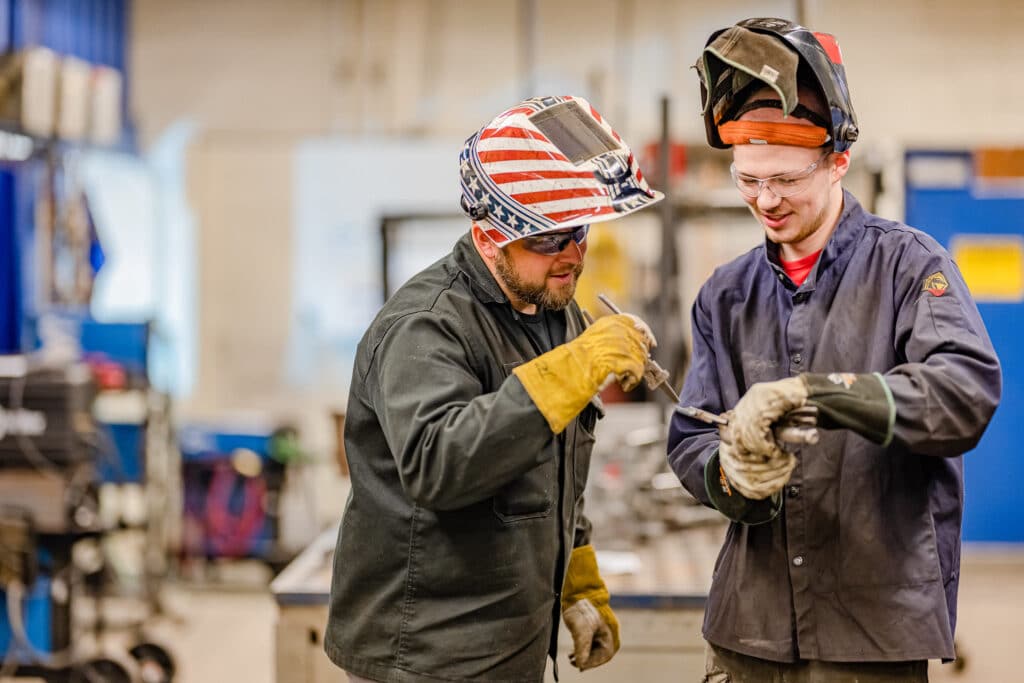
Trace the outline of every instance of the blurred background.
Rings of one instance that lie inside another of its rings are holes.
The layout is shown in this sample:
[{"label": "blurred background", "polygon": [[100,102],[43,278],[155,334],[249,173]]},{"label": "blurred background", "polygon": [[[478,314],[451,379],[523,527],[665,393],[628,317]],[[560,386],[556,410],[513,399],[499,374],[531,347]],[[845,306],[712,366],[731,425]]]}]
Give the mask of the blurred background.
[{"label": "blurred background", "polygon": [[[669,195],[659,208],[593,230],[579,303],[596,313],[598,291],[648,320],[660,340],[657,357],[679,387],[688,362],[689,304],[711,269],[757,244],[763,235],[728,179],[729,154],[706,147],[694,63],[710,32],[751,16],[786,17],[839,38],[862,134],[846,184],[870,210],[928,231],[953,253],[976,299],[1004,366],[1004,400],[979,447],[966,458],[967,497],[957,662],[932,668],[933,681],[1018,681],[1019,615],[1024,605],[1024,514],[1019,503],[1022,358],[1017,342],[1024,314],[1024,100],[1018,75],[1024,64],[1024,5],[1013,0],[800,1],[490,0],[5,0],[0,3],[0,577],[0,677],[60,681],[341,681],[321,651],[331,552],[349,486],[341,434],[355,345],[385,298],[410,276],[447,252],[468,225],[458,208],[457,156],[463,140],[498,113],[527,96],[573,94],[587,97],[634,148],[652,185]],[[587,492],[597,543],[624,627],[622,654],[587,680],[698,680],[702,670],[700,615],[725,525],[718,514],[695,505],[665,466],[665,423],[670,405],[642,392],[609,396]]]}]

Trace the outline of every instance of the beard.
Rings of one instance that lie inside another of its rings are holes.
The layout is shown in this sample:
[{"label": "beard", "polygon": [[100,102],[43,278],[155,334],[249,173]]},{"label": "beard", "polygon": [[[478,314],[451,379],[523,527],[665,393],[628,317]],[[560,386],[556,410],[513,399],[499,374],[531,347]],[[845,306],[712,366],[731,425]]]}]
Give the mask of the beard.
[{"label": "beard", "polygon": [[542,308],[555,311],[560,311],[566,308],[573,299],[578,279],[583,270],[583,262],[576,264],[570,270],[556,275],[572,272],[574,277],[566,284],[553,288],[549,288],[545,279],[538,283],[529,283],[524,281],[510,258],[504,251],[499,249],[495,261],[495,269],[498,276],[507,288],[515,297],[524,302]]}]

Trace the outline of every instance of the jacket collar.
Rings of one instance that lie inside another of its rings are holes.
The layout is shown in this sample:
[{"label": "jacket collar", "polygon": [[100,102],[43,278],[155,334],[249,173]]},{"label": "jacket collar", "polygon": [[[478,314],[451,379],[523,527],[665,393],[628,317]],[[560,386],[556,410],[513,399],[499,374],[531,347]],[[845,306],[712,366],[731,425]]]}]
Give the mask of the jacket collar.
[{"label": "jacket collar", "polygon": [[[862,233],[866,218],[865,211],[851,192],[843,189],[843,211],[818,260],[805,282],[799,289],[806,290],[815,289],[819,274],[837,262],[843,262],[849,258],[851,249]],[[785,272],[780,263],[779,245],[765,238],[765,256],[769,265],[776,273],[781,274]],[[790,282],[785,278],[784,282]]]},{"label": "jacket collar", "polygon": [[456,243],[453,249],[453,257],[457,266],[469,279],[480,300],[485,303],[509,303],[509,300],[480,256],[473,243],[471,233],[467,232]]}]

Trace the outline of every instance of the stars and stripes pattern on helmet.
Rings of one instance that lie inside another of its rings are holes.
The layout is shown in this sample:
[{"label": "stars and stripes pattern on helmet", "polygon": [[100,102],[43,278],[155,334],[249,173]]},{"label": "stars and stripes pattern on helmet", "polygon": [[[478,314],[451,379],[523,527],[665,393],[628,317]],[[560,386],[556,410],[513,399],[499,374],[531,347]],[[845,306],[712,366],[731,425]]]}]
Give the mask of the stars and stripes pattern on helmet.
[{"label": "stars and stripes pattern on helmet", "polygon": [[588,102],[581,97],[534,97],[504,112],[467,140],[460,156],[462,205],[467,214],[480,225],[494,242],[500,245],[529,235],[618,218],[661,199],[662,195],[649,188],[629,147]]}]

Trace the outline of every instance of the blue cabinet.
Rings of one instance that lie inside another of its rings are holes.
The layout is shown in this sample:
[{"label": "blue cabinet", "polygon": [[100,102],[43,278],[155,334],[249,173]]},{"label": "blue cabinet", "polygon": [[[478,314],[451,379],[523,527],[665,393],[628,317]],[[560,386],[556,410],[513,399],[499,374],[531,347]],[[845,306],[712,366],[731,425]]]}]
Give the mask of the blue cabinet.
[{"label": "blue cabinet", "polygon": [[[1024,542],[1024,508],[1021,504],[1020,482],[1024,480],[1024,459],[1020,455],[1024,418],[1024,354],[1018,343],[1024,324],[1024,179],[1011,173],[989,174],[980,164],[985,152],[960,150],[956,151],[908,151],[905,160],[906,198],[906,223],[929,233],[950,251],[959,264],[976,301],[1003,368],[1003,391],[1001,404],[978,447],[965,456],[965,491],[964,540],[983,542]],[[1004,165],[1012,171],[1013,163]]]}]

